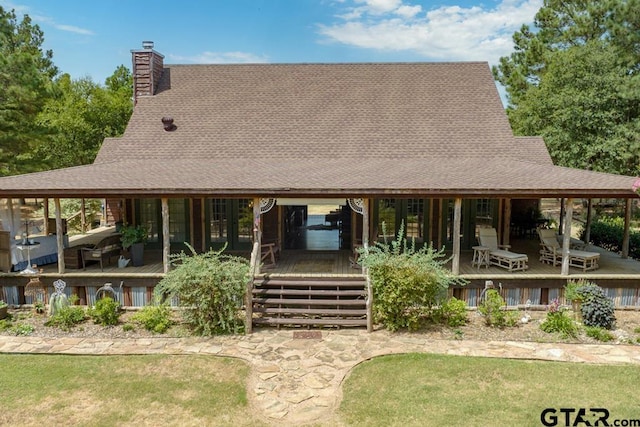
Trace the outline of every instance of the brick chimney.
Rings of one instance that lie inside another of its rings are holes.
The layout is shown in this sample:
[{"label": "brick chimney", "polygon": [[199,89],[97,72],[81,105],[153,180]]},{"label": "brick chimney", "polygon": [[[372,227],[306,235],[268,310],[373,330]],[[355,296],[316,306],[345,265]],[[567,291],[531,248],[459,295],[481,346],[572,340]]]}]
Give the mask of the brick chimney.
[{"label": "brick chimney", "polygon": [[162,75],[163,69],[163,62],[164,56],[153,50],[154,44],[152,41],[142,41],[142,49],[136,50],[131,50],[132,54],[133,71],[134,101],[135,105],[139,97],[147,96],[151,96],[156,93],[159,81]]}]

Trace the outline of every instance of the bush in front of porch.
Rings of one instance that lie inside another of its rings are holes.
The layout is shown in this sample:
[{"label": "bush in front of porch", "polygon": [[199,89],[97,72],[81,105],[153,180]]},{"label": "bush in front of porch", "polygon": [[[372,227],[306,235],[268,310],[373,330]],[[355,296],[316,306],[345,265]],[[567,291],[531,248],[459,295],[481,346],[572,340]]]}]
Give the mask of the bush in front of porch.
[{"label": "bush in front of porch", "polygon": [[[389,330],[393,331],[403,328],[416,331],[426,320],[432,318],[438,305],[446,300],[448,288],[454,284],[464,284],[463,280],[452,274],[444,265],[447,261],[443,250],[437,251],[430,245],[416,250],[415,243],[408,244],[404,231],[404,224],[401,224],[396,239],[391,242],[377,242],[373,247],[360,249],[362,265],[368,268],[372,283],[373,293],[373,321],[381,323]],[[383,222],[383,232],[386,236],[385,224]]]},{"label": "bush in front of porch", "polygon": [[218,334],[237,333],[244,332],[244,322],[240,312],[249,275],[249,261],[244,258],[223,254],[226,247],[218,251],[211,251],[198,255],[195,250],[187,244],[192,253],[189,255],[183,252],[172,255],[171,261],[174,268],[159,283],[155,289],[156,300],[161,301],[167,297],[176,298],[183,309],[182,314],[183,318],[195,334],[208,336]]}]

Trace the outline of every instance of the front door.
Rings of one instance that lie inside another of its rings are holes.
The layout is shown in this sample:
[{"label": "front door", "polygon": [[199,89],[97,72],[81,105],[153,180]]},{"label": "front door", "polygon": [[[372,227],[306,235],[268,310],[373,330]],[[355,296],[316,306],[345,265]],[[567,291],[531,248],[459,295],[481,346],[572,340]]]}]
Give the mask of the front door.
[{"label": "front door", "polygon": [[216,249],[220,249],[227,243],[227,250],[236,251],[251,251],[252,225],[253,212],[250,199],[207,199],[207,203],[205,227],[205,231],[208,238],[207,246]]}]

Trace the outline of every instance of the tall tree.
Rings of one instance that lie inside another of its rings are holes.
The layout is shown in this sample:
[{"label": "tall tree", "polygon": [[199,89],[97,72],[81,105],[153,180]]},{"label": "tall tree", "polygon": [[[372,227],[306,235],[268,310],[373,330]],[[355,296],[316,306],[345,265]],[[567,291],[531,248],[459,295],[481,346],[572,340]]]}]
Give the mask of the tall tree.
[{"label": "tall tree", "polygon": [[640,154],[640,89],[638,75],[640,68],[640,0],[545,0],[534,21],[535,30],[525,26],[513,36],[515,50],[510,56],[501,58],[499,65],[493,68],[495,78],[506,87],[509,100],[508,113],[514,132],[523,135],[540,135],[544,137],[554,161],[560,165],[618,173],[637,174]]},{"label": "tall tree", "polygon": [[56,80],[55,85],[58,95],[48,101],[43,111],[39,116],[38,123],[49,130],[50,134],[45,143],[41,145],[34,155],[47,161],[48,167],[57,168],[87,164],[93,161],[104,138],[118,136],[124,132],[132,111],[132,75],[126,67],[120,66],[115,71],[113,75],[107,78],[105,87],[95,83],[88,77],[73,80],[67,73]]},{"label": "tall tree", "polygon": [[23,158],[21,154],[29,151],[42,136],[42,129],[35,124],[36,117],[51,93],[51,80],[59,73],[52,60],[53,55],[52,51],[42,51],[44,39],[43,33],[37,25],[33,24],[29,16],[25,15],[22,21],[18,21],[14,11],[7,11],[0,5],[0,176],[32,170],[37,167],[37,159]]}]

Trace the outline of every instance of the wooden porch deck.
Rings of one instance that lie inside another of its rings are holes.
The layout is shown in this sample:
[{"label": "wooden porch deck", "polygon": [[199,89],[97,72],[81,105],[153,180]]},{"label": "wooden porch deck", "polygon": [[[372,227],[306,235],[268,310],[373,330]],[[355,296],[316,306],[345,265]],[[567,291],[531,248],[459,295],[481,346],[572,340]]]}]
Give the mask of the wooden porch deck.
[{"label": "wooden porch deck", "polygon": [[[479,268],[471,265],[473,251],[465,251],[461,252],[460,269],[460,275],[467,280],[481,279],[488,280],[492,277],[500,279],[566,279],[567,277],[561,275],[561,267],[539,262],[539,253],[540,247],[538,239],[520,239],[512,242],[511,252],[526,253],[529,259],[527,271],[510,272],[505,269],[494,266]],[[640,262],[633,259],[622,259],[619,254],[609,252],[599,247],[589,246],[587,251],[600,253],[599,269],[585,272],[578,268],[570,267],[568,277],[577,279],[581,278],[593,280],[600,279],[610,280],[615,279],[640,279]]]},{"label": "wooden porch deck", "polygon": [[[284,250],[274,268],[262,268],[262,273],[273,275],[314,276],[348,276],[361,274],[360,268],[353,268],[350,259],[352,252],[347,250],[325,251],[299,250]],[[561,275],[561,268],[539,262],[539,244],[537,239],[521,239],[513,241],[511,251],[528,254],[530,267],[525,271],[510,272],[505,269],[494,266],[477,268],[471,265],[473,251],[462,251],[460,262],[460,277],[473,282],[489,280],[531,281],[540,280],[561,280],[566,281],[567,277]],[[50,264],[37,267],[42,270],[41,277],[78,281],[87,278],[90,282],[131,279],[144,279],[157,281],[164,277],[161,250],[151,250],[146,248],[144,266],[119,268],[115,257],[110,264],[105,264],[102,272],[98,264],[87,265],[86,270],[67,268],[64,274],[58,274],[57,264]],[[623,259],[617,254],[609,252],[601,248],[590,246],[587,250],[601,253],[600,266],[597,270],[584,272],[577,268],[570,268],[569,278],[581,278],[593,280],[607,280],[624,281],[625,285],[636,287],[640,286],[640,262],[632,259]],[[18,272],[0,273],[0,277],[5,279],[18,277],[24,279],[28,278]],[[99,239],[99,235],[88,238]],[[71,245],[79,244],[72,240]],[[451,261],[447,265],[451,267]]]}]

